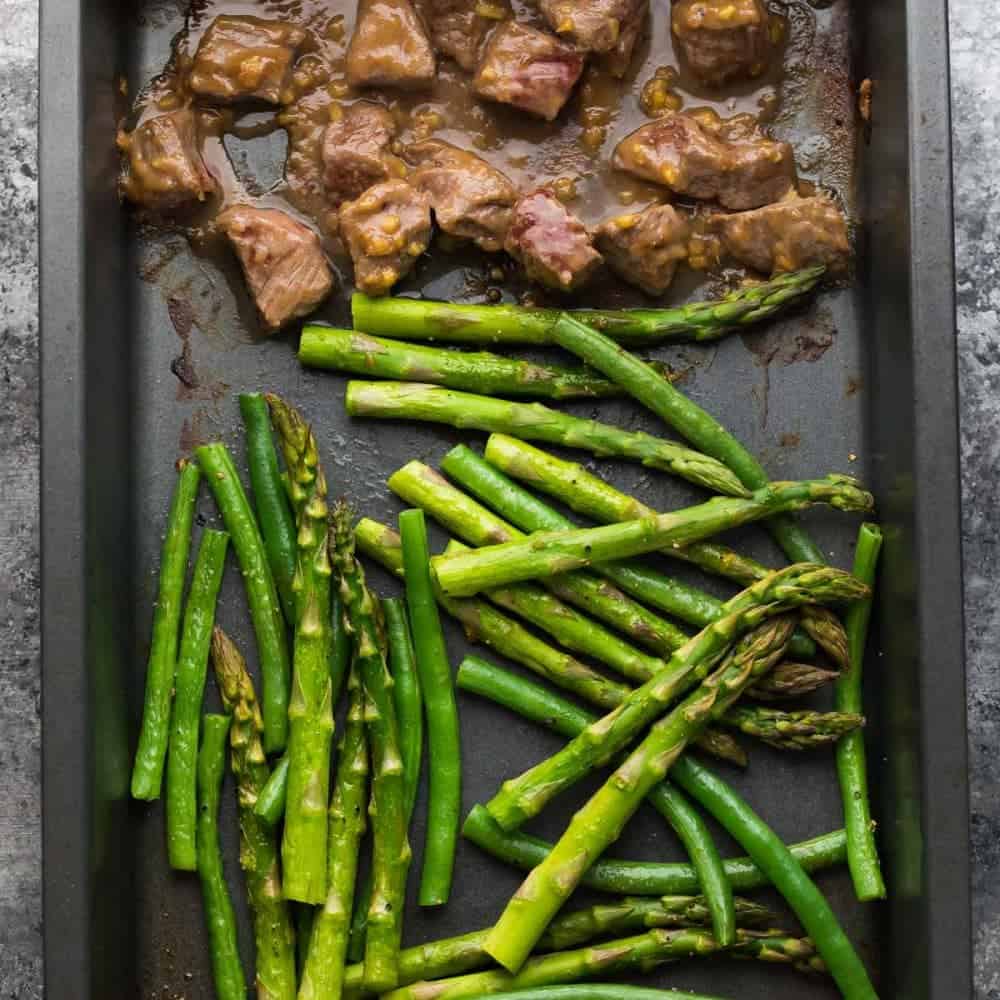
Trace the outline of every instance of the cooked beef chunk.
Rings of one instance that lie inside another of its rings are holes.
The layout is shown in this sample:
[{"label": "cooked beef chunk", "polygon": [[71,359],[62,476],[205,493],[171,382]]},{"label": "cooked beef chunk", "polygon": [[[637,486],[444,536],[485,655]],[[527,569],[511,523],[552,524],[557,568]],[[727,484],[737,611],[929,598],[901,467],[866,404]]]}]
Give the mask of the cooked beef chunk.
[{"label": "cooked beef chunk", "polygon": [[516,204],[505,244],[506,251],[521,263],[529,278],[549,287],[570,292],[583,285],[599,267],[602,261],[601,255],[595,250],[585,227],[550,190],[542,188],[523,196]]},{"label": "cooked beef chunk", "polygon": [[789,144],[761,138],[727,139],[692,116],[684,113],[668,113],[627,136],[614,151],[614,166],[640,178],[664,185],[675,193],[701,199],[716,200],[725,207],[735,210],[751,209],[779,200],[795,188],[795,170],[793,152]]},{"label": "cooked beef chunk", "polygon": [[423,9],[433,44],[437,52],[450,57],[468,72],[473,72],[478,62],[481,48],[489,31],[499,22],[509,17],[511,13],[508,0],[424,0]]},{"label": "cooked beef chunk", "polygon": [[322,152],[325,186],[335,205],[359,197],[366,189],[379,182],[404,176],[406,172],[405,164],[391,152],[391,145],[397,130],[395,121],[390,111],[381,105],[363,100],[344,109],[340,118],[331,122],[325,130]]},{"label": "cooked beef chunk", "polygon": [[707,84],[716,86],[738,77],[750,77],[758,75],[766,68],[770,51],[769,17],[763,0],[675,0],[672,11],[672,30],[684,59],[694,75]]},{"label": "cooked beef chunk", "polygon": [[254,208],[246,205],[235,205],[220,214],[217,221],[220,228],[230,240],[242,266],[246,280],[264,324],[270,329],[276,330],[292,320],[310,313],[329,293],[333,285],[333,278],[317,237],[310,229],[279,210]]},{"label": "cooked beef chunk", "polygon": [[410,183],[428,196],[438,224],[443,231],[454,236],[470,239],[487,252],[502,250],[511,219],[512,209],[518,197],[516,189],[505,175],[474,154],[439,140],[428,140],[410,146],[405,153],[407,160],[416,167],[409,179]]},{"label": "cooked beef chunk", "polygon": [[417,259],[427,248],[431,235],[430,203],[427,195],[401,180],[392,180],[371,187],[358,199],[344,205],[340,211],[340,231],[354,264],[356,286],[368,295],[377,296],[387,294],[392,286],[412,269]]},{"label": "cooked beef chunk", "polygon": [[119,145],[129,158],[122,183],[123,192],[129,200],[159,212],[173,210],[189,202],[202,201],[216,190],[216,182],[205,166],[198,145],[197,119],[191,109],[181,109],[150,118],[132,132],[120,136]]},{"label": "cooked beef chunk", "polygon": [[568,99],[583,70],[584,60],[578,52],[549,34],[509,21],[496,29],[489,39],[474,79],[474,89],[479,96],[519,108],[551,121],[555,119]]},{"label": "cooked beef chunk", "polygon": [[613,48],[602,56],[601,61],[604,67],[616,78],[623,78],[630,68],[635,48],[649,15],[649,0],[640,0],[629,17],[622,24],[617,42]]},{"label": "cooked beef chunk", "polygon": [[671,285],[678,262],[687,259],[690,227],[686,219],[670,205],[654,205],[639,213],[623,215],[607,220],[596,231],[595,244],[614,271],[624,280],[636,285],[653,297],[660,295]]},{"label": "cooked beef chunk", "polygon": [[726,254],[744,264],[763,273],[785,272],[823,264],[835,275],[846,271],[851,255],[845,215],[831,199],[819,196],[805,198],[793,198],[752,211],[710,217],[710,228],[719,235]]},{"label": "cooked beef chunk", "polygon": [[195,53],[188,84],[195,94],[221,102],[230,102],[253,99],[274,104],[288,103],[292,67],[298,49],[306,38],[302,29],[280,21],[266,20],[251,16],[221,15],[214,19],[203,36]]},{"label": "cooked beef chunk", "polygon": [[552,29],[580,50],[598,53],[610,52],[615,48],[626,25],[634,21],[640,12],[641,0],[562,0],[539,0],[541,12]]},{"label": "cooked beef chunk", "polygon": [[346,66],[347,80],[354,86],[384,86],[416,89],[429,86],[435,78],[435,57],[424,23],[410,0],[360,0],[356,25],[347,53]]}]

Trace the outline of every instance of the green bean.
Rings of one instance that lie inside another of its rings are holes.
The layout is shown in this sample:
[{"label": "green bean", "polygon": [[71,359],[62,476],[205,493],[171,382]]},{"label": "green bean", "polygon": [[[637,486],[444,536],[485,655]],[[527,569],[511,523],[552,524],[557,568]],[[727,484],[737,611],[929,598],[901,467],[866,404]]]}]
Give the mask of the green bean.
[{"label": "green bean", "polygon": [[430,574],[430,560],[424,514],[419,510],[406,510],[399,517],[403,556],[405,586],[415,646],[417,666],[427,719],[429,771],[428,813],[419,900],[422,906],[440,905],[447,901],[450,891],[461,808],[461,758],[460,737],[452,677]]},{"label": "green bean", "polygon": [[[682,842],[697,873],[701,891],[711,914],[715,938],[726,947],[735,941],[735,912],[732,890],[710,831],[685,797],[667,782],[661,782],[646,797],[668,822]],[[521,677],[477,657],[467,657],[460,666],[457,678],[458,686],[494,701],[569,738],[576,736],[596,720],[596,716],[530,679]]]},{"label": "green bean", "polygon": [[285,619],[292,627],[295,623],[295,600],[292,584],[295,572],[297,555],[295,522],[279,467],[271,429],[269,410],[264,395],[257,393],[244,393],[239,396],[239,405],[244,425],[248,467],[257,517],[268,560],[281,603]]},{"label": "green bean", "polygon": [[[863,902],[886,897],[886,889],[881,873],[870,808],[863,732],[855,731],[842,738],[836,747],[836,761],[847,833],[847,858],[857,898]],[[848,638],[849,668],[835,680],[835,707],[842,712],[862,713],[862,675],[868,628],[872,607],[872,597],[852,603],[846,612],[844,622]],[[865,523],[860,527],[852,574],[873,587],[882,541],[882,533],[877,525]]]},{"label": "green bean", "polygon": [[[727,430],[715,419],[647,365],[604,334],[564,313],[553,328],[552,335],[557,343],[626,389],[632,396],[672,427],[696,448],[722,462],[733,471],[747,489],[757,491],[769,485],[769,477],[755,457]],[[767,527],[792,562],[825,563],[822,552],[791,514],[782,514],[768,520]]]},{"label": "green bean", "polygon": [[197,457],[210,485],[237,554],[242,572],[259,653],[262,685],[262,710],[264,722],[264,747],[269,754],[284,750],[288,731],[288,705],[291,671],[286,632],[276,588],[259,528],[229,453],[223,444],[216,442],[197,448]]},{"label": "green bean", "polygon": [[246,983],[239,955],[235,916],[224,874],[219,840],[218,817],[221,788],[226,762],[227,739],[230,723],[229,716],[208,714],[204,716],[202,727],[203,736],[197,764],[198,806],[197,843],[197,866],[202,888],[203,902],[208,933],[216,997],[220,1000],[246,1000]]},{"label": "green bean", "polygon": [[222,578],[229,537],[225,532],[206,529],[200,544],[187,601],[175,677],[175,691],[167,765],[166,821],[169,865],[178,870],[195,871],[197,867],[196,838],[196,772],[199,730],[216,602]]},{"label": "green bean", "polygon": [[[643,895],[664,895],[699,892],[698,876],[692,865],[684,863],[619,860],[602,858],[591,867],[582,880],[583,886],[614,894]],[[542,861],[553,848],[551,843],[520,831],[504,832],[482,805],[475,805],[463,825],[463,835],[486,852],[518,869],[530,871]],[[809,872],[827,869],[843,863],[846,857],[846,832],[840,829],[788,847],[794,858]],[[748,857],[723,860],[723,868],[734,891],[743,892],[770,885],[768,876]]]},{"label": "green bean", "polygon": [[131,794],[135,799],[154,800],[159,797],[168,744],[171,700],[177,654],[179,624],[195,503],[200,479],[200,468],[195,464],[184,461],[179,464],[179,476],[175,488],[162,547],[158,594],[153,616],[152,635],[147,670],[143,717],[131,780]]},{"label": "green bean", "polygon": [[385,618],[390,670],[394,683],[393,690],[400,736],[400,747],[404,773],[404,790],[407,818],[412,815],[419,784],[423,737],[423,718],[420,686],[406,606],[402,599],[388,598],[381,601]]},{"label": "green bean", "polygon": [[701,764],[682,756],[675,763],[671,771],[673,779],[706,809],[748,853],[787,902],[816,946],[830,973],[847,1000],[877,1000],[877,996],[863,964],[838,922],[827,901],[789,849],[737,793]]},{"label": "green bean", "polygon": [[287,754],[283,754],[275,765],[269,778],[258,796],[257,802],[254,808],[254,814],[272,828],[278,824],[283,816],[286,802],[289,761]]}]

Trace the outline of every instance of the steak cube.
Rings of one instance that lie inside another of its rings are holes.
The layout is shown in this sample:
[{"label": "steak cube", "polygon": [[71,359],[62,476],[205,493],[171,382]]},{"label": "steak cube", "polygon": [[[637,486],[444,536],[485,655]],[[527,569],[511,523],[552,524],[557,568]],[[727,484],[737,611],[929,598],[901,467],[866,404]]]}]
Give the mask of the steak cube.
[{"label": "steak cube", "polygon": [[474,79],[474,90],[481,97],[516,107],[551,121],[557,117],[580,77],[584,63],[582,55],[550,34],[508,20],[493,32],[487,44]]},{"label": "steak cube", "polygon": [[468,72],[474,71],[479,60],[480,51],[488,33],[497,23],[509,17],[511,12],[507,0],[424,0],[423,9],[435,50],[453,59],[460,67]]},{"label": "steak cube", "polygon": [[404,176],[407,171],[402,161],[391,152],[391,145],[397,131],[395,121],[390,111],[382,105],[362,100],[345,109],[339,119],[331,122],[325,130],[322,151],[325,186],[335,205],[359,197],[366,189],[379,182]]},{"label": "steak cube", "polygon": [[606,221],[596,231],[595,244],[613,270],[624,280],[637,286],[651,296],[663,295],[672,282],[678,263],[687,258],[690,227],[686,219],[670,205],[654,205],[638,213],[623,215]]},{"label": "steak cube", "polygon": [[327,297],[333,286],[333,277],[317,236],[307,227],[280,210],[255,208],[247,205],[235,205],[220,214],[217,221],[220,228],[229,239],[241,263],[245,278],[263,322],[271,330],[277,330],[292,320],[309,314]]},{"label": "steak cube", "polygon": [[601,63],[613,76],[620,79],[625,76],[631,66],[635,48],[649,16],[650,0],[642,0],[636,6],[631,16],[623,22],[615,46],[601,57]]},{"label": "steak cube", "polygon": [[401,180],[390,180],[371,187],[360,198],[344,205],[340,211],[340,232],[354,264],[356,286],[371,297],[387,294],[394,284],[411,271],[417,259],[427,248],[431,235],[430,203],[427,195]]},{"label": "steak cube", "polygon": [[277,105],[290,102],[291,72],[296,55],[306,36],[302,29],[287,23],[250,16],[220,15],[214,19],[203,36],[196,50],[188,82],[191,89],[197,95],[224,103],[246,100],[257,100]]},{"label": "steak cube", "polygon": [[206,167],[199,148],[197,120],[191,109],[182,109],[155,116],[145,121],[132,132],[120,135],[119,146],[127,155],[127,162],[122,181],[123,194],[131,201],[158,212],[166,212],[194,202],[200,202],[217,190],[216,182]]},{"label": "steak cube", "polygon": [[443,231],[453,236],[471,239],[485,251],[501,251],[510,225],[512,210],[518,196],[515,187],[504,174],[474,154],[439,140],[428,140],[410,146],[406,151],[406,159],[417,168],[409,176],[409,183],[428,196],[437,223]]},{"label": "steak cube", "polygon": [[539,8],[552,30],[582,51],[599,53],[612,52],[627,27],[638,19],[642,5],[639,0],[548,0],[541,0]]},{"label": "steak cube", "polygon": [[347,53],[346,73],[349,84],[359,87],[383,86],[417,89],[429,86],[434,81],[436,70],[435,57],[424,23],[410,0],[360,0],[356,25]]},{"label": "steak cube", "polygon": [[548,287],[571,292],[586,283],[601,265],[601,255],[594,248],[586,228],[551,191],[543,188],[525,195],[516,203],[505,245],[507,252],[520,262],[529,278]]},{"label": "steak cube", "polygon": [[706,200],[715,200],[725,207],[735,210],[751,209],[779,200],[794,189],[796,177],[792,147],[787,143],[773,141],[762,137],[727,139],[686,113],[668,113],[630,134],[616,148],[613,160],[615,167],[642,179],[663,185],[678,194]]},{"label": "steak cube", "polygon": [[694,75],[704,83],[717,86],[733,79],[757,76],[766,69],[771,49],[768,14],[763,0],[675,0],[672,11],[672,31],[683,58]]},{"label": "steak cube", "polygon": [[848,268],[851,252],[846,220],[842,211],[831,199],[821,196],[803,198],[796,197],[752,211],[726,215],[719,214],[710,217],[710,228],[719,236],[726,254],[752,269],[766,274],[785,272],[824,264],[833,275],[843,274]]}]

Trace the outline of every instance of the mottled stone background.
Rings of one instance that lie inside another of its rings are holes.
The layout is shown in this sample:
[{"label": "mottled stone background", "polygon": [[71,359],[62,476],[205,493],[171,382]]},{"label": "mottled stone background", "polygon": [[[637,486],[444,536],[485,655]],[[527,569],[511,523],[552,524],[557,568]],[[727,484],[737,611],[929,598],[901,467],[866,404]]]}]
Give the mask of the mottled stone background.
[{"label": "mottled stone background", "polygon": [[[32,1000],[42,995],[40,877],[37,460],[37,288],[36,208],[37,200],[37,0],[0,0],[0,267],[0,380],[3,386],[0,410],[0,481],[0,1000]],[[1000,671],[996,662],[1000,644],[1000,613],[995,590],[1000,576],[1000,507],[996,500],[997,465],[1000,460],[1000,265],[997,258],[1000,220],[1000,26],[992,4],[978,0],[951,0],[959,321],[961,360],[964,525],[974,860],[977,1000],[1000,1000],[1000,756]]]}]

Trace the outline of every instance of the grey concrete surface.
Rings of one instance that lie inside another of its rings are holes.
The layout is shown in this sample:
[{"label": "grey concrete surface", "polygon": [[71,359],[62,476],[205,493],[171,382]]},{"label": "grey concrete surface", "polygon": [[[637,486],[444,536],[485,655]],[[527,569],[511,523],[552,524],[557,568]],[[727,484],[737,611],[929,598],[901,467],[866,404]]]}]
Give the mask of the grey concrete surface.
[{"label": "grey concrete surface", "polygon": [[[31,1000],[42,995],[40,890],[38,561],[37,498],[37,287],[36,209],[37,191],[37,21],[36,0],[0,0],[0,259],[0,495],[0,1000]],[[1000,445],[1000,264],[997,257],[1000,234],[1000,27],[989,5],[977,0],[951,0],[952,45],[963,472],[973,837],[977,1000],[1000,1000],[1000,757],[995,750],[1000,744],[1000,616],[995,595],[1000,569],[1000,506],[995,502]]]}]

